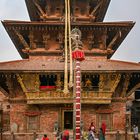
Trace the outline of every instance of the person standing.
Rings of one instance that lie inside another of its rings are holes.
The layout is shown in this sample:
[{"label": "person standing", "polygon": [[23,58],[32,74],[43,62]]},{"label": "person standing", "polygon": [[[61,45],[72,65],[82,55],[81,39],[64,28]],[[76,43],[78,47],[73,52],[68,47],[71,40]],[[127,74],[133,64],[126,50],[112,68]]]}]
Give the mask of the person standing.
[{"label": "person standing", "polygon": [[100,128],[99,133],[99,140],[105,140],[105,136],[102,128]]},{"label": "person standing", "polygon": [[89,140],[94,140],[95,138],[95,132],[96,134],[95,129],[95,127],[92,121],[91,123],[88,130],[89,130],[88,139]]},{"label": "person standing", "polygon": [[95,131],[95,127],[93,123],[92,121],[89,127],[89,132],[91,130]]},{"label": "person standing", "polygon": [[105,122],[102,122],[101,128],[102,128],[103,135],[105,136],[106,129],[106,125]]},{"label": "person standing", "polygon": [[88,140],[94,140],[95,139],[95,135],[92,129],[89,131],[88,138]]},{"label": "person standing", "polygon": [[118,129],[116,135],[116,140],[120,140],[120,133]]},{"label": "person standing", "polygon": [[43,136],[42,140],[49,140],[49,137],[48,139],[47,134],[44,134],[44,138]]},{"label": "person standing", "polygon": [[138,140],[138,126],[134,125],[133,128],[134,136],[134,140]]},{"label": "person standing", "polygon": [[62,138],[62,140],[69,140],[69,131],[68,130],[64,130]]}]

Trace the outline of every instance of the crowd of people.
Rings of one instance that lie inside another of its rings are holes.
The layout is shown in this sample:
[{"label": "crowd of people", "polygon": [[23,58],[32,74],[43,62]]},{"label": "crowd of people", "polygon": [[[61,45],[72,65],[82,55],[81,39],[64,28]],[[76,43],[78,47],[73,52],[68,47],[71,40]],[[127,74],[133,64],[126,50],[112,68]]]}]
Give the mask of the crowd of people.
[{"label": "crowd of people", "polygon": [[[57,132],[55,136],[56,138],[56,140],[69,140],[69,131],[68,130],[64,130],[63,133],[59,131]],[[47,134],[43,134],[45,135],[40,139],[37,137],[36,140],[51,140],[47,137]]]},{"label": "crowd of people", "polygon": [[[96,131],[95,126],[93,122],[92,121],[89,127],[88,132],[86,139],[83,135],[82,140],[105,140],[106,126],[105,122],[102,122],[100,129],[99,129],[97,133],[97,129]],[[65,130],[62,132],[58,130],[56,134],[56,140],[67,140],[71,139],[68,137],[70,137],[69,130],[65,129],[67,130]],[[134,140],[138,140],[138,127],[139,126],[135,125],[133,127],[134,137],[133,135]],[[47,134],[45,134],[41,140],[49,140],[49,137],[48,139]],[[118,133],[119,135],[119,130]],[[38,140],[40,139],[35,139]]]},{"label": "crowd of people", "polygon": [[[99,131],[98,139],[96,136],[97,136],[97,133],[94,125],[92,121],[91,123],[88,130],[88,135],[86,139],[83,137],[81,138],[84,140],[105,140],[106,125],[104,122],[103,122]],[[59,132],[58,130],[58,134],[56,136],[57,140],[69,140],[69,131],[67,130],[62,131],[64,132]],[[81,135],[82,137],[82,134]]]},{"label": "crowd of people", "polygon": [[[103,122],[99,131],[99,138],[96,138],[96,133],[97,133],[94,125],[93,122],[92,122],[89,127],[88,131],[88,135],[87,140],[105,140],[105,138],[106,124],[104,123]],[[65,130],[62,132],[58,130],[57,131],[56,136],[55,134],[56,140],[69,140],[69,134],[70,136],[69,131],[70,130],[65,129],[67,130]],[[47,135],[46,133],[41,139],[42,140],[49,140],[48,136]],[[41,140],[38,138],[36,138],[36,140]],[[83,140],[85,139],[83,138],[82,138]]]},{"label": "crowd of people", "polygon": [[88,140],[99,140],[97,139],[101,140],[105,140],[106,124],[103,122],[99,130],[99,133],[97,138],[95,134],[97,133],[94,125],[93,122],[90,124],[88,135]]}]

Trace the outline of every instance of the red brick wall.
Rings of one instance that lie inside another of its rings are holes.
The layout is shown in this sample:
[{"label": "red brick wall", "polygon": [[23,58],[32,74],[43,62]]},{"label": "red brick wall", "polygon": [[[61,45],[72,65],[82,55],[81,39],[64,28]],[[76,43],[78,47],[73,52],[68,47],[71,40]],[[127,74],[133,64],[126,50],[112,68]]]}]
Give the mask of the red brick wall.
[{"label": "red brick wall", "polygon": [[40,131],[45,132],[45,131],[49,132],[53,132],[54,128],[54,125],[55,121],[58,121],[58,110],[60,110],[56,107],[45,107],[41,109],[42,115],[41,113],[40,120]]},{"label": "red brick wall", "polygon": [[111,126],[112,130],[111,128],[112,131],[121,130],[125,130],[125,112],[126,108],[125,106],[125,102],[113,102],[109,105],[98,105],[98,107],[93,105],[85,106],[87,107],[82,107],[82,113],[81,111],[82,117],[82,119],[84,123],[84,130],[88,130],[90,124],[92,121],[98,130],[98,123],[99,119],[98,118],[98,114],[101,114],[97,112],[100,110],[102,112],[111,114],[112,118],[112,120],[110,120],[112,123],[112,128]]},{"label": "red brick wall", "polygon": [[13,125],[11,124],[16,123],[18,126],[18,132],[25,132],[26,128],[26,119],[23,112],[25,112],[26,108],[26,104],[11,104],[10,109],[10,124]]},{"label": "red brick wall", "polygon": [[[95,106],[97,105],[92,105],[82,106],[82,112],[81,110],[82,119],[84,123],[84,130],[87,131],[91,122],[93,122],[98,130],[98,118],[97,113],[100,108],[101,111],[103,106],[104,107],[103,109],[104,111],[107,107],[108,108],[112,111],[110,112],[112,115],[112,130],[124,130],[125,128],[125,103],[121,102],[114,102],[109,105],[102,105]],[[50,132],[52,133],[54,129],[54,125],[55,121],[59,121],[60,124],[61,123],[63,122],[60,122],[61,118],[60,116],[61,114],[59,106],[52,106],[44,105],[40,105],[39,110],[41,112],[40,119],[40,131],[38,132]],[[27,105],[25,104],[11,104],[10,112],[10,116],[11,124],[14,123],[18,124],[19,128],[19,132],[26,132],[26,128],[27,128],[26,124],[27,124],[26,120],[26,116],[24,114],[25,111],[27,111]]]},{"label": "red brick wall", "polygon": [[126,106],[124,102],[114,102],[112,103],[113,115],[113,129],[116,130],[125,130],[125,118]]},{"label": "red brick wall", "polygon": [[[55,107],[47,107],[47,105],[45,106],[40,108],[41,115],[40,116],[40,132],[53,132],[54,125],[55,121],[58,121],[58,111],[59,109]],[[27,127],[26,116],[24,114],[25,111],[27,111],[27,105],[25,104],[11,104],[10,115],[10,123],[13,124],[11,123],[16,123],[18,126],[18,132],[26,132]]]},{"label": "red brick wall", "polygon": [[83,120],[84,124],[84,129],[85,131],[88,130],[88,129],[92,121],[95,125],[96,127],[96,113],[94,107],[88,106],[87,107],[83,107],[81,113],[82,117],[80,118]]}]

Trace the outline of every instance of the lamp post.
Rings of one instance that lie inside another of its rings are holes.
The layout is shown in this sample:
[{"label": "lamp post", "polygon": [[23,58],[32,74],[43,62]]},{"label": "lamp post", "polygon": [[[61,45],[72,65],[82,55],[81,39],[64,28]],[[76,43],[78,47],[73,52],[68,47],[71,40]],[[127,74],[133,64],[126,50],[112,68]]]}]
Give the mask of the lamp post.
[{"label": "lamp post", "polygon": [[81,41],[80,42],[81,36],[81,31],[79,29],[75,28],[71,31],[72,45],[72,57],[75,62],[75,88],[74,93],[75,91],[74,106],[74,112],[75,110],[74,115],[75,113],[74,118],[74,122],[75,120],[74,124],[76,132],[75,131],[74,138],[76,140],[80,140],[81,136],[80,125],[81,127],[81,71],[80,62],[84,60],[85,58],[83,50],[82,52],[82,47],[83,45]]}]

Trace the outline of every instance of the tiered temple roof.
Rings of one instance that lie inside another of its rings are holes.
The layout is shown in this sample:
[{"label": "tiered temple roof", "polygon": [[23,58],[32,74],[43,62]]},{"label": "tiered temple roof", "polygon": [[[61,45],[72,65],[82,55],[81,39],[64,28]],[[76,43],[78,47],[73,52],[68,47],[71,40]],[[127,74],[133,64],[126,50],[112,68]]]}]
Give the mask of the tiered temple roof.
[{"label": "tiered temple roof", "polygon": [[[46,33],[50,34],[51,38],[54,38],[55,42],[55,44],[58,44],[57,37],[58,37],[60,32],[64,32],[64,23],[60,23],[56,22],[52,23],[44,22],[39,22],[31,21],[33,22],[13,21],[4,21],[3,24],[9,35],[23,59],[27,58],[31,55],[39,55],[43,54],[48,55],[51,53],[53,56],[53,52],[56,55],[62,55],[62,48],[61,50],[55,49],[54,50],[55,46],[50,44],[50,49],[44,50],[45,46],[43,44],[43,34],[47,34]],[[72,23],[72,28],[77,27],[82,31],[83,36],[84,36],[82,40],[84,44],[85,47],[82,49],[84,50],[86,55],[89,56],[93,56],[97,55],[106,56],[109,58],[113,55],[119,46],[125,38],[131,29],[134,25],[134,23],[130,21],[131,22],[116,22],[110,23],[112,22],[107,22],[101,23],[103,22],[85,23],[79,23],[81,22],[76,23]],[[95,39],[94,38],[98,40],[99,36],[105,36],[105,38],[100,38],[101,39],[97,42],[98,44],[94,43],[93,45],[94,45],[92,49],[88,49],[88,44],[86,40],[92,41]],[[33,32],[34,39],[36,42],[36,48],[32,49],[32,46],[29,40],[30,40],[30,33]],[[99,47],[99,41],[103,42],[104,40],[105,42],[105,48],[101,49]],[[26,52],[26,48],[28,48],[27,50]],[[93,38],[90,37],[92,36]]]},{"label": "tiered temple roof", "polygon": [[[64,17],[64,0],[25,0],[26,2],[27,7],[31,21],[38,21],[43,20],[48,21],[59,20]],[[100,22],[103,21],[105,15],[110,2],[110,0],[93,0],[95,1],[89,0],[71,0],[71,17],[81,21],[83,20],[87,20],[92,19],[92,21]]]}]

